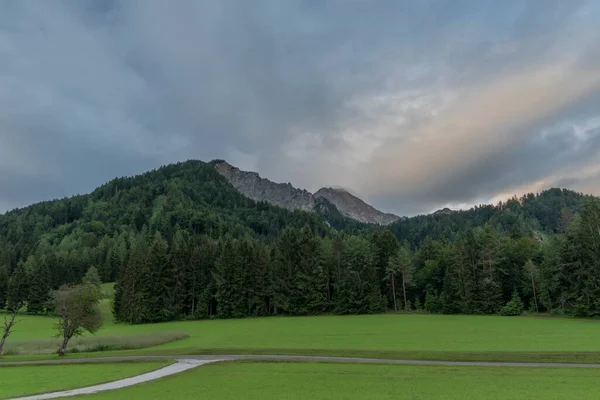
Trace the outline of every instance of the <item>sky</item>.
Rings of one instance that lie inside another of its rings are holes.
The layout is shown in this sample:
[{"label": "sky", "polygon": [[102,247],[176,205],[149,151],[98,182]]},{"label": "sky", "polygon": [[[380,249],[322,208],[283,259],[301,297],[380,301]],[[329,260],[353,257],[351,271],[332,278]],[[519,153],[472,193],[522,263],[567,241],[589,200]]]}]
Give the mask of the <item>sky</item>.
[{"label": "sky", "polygon": [[559,186],[600,196],[600,1],[512,0],[495,1],[477,0],[310,0],[174,0],[0,0],[0,212],[37,202],[87,192],[117,176],[130,176],[176,161],[224,159],[242,169],[256,171],[264,177],[314,191],[324,186],[344,187],[384,211],[411,216],[445,207],[458,208],[502,200],[510,196]]}]

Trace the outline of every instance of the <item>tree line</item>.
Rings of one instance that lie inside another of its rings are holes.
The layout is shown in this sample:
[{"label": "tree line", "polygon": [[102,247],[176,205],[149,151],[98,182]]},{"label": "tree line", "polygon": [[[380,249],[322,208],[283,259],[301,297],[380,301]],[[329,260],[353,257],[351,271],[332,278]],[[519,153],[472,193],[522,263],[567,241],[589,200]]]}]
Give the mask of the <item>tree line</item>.
[{"label": "tree line", "polygon": [[132,323],[154,322],[185,318],[231,318],[273,315],[356,314],[375,313],[387,310],[424,310],[432,313],[497,314],[516,315],[524,310],[589,317],[600,315],[600,229],[600,202],[591,200],[568,222],[564,233],[542,238],[499,231],[489,224],[466,229],[453,240],[425,238],[421,246],[413,247],[407,242],[399,242],[388,228],[371,233],[316,236],[309,227],[286,229],[271,245],[251,237],[214,239],[207,237],[194,238],[179,230],[170,244],[157,231],[152,237],[144,232],[132,233],[117,283],[114,310],[116,319]]}]

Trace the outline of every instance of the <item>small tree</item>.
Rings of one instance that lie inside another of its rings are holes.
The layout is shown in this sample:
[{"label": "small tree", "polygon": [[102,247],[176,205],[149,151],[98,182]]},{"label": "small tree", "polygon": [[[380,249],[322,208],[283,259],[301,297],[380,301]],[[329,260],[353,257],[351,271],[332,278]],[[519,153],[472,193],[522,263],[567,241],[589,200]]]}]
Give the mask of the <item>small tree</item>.
[{"label": "small tree", "polygon": [[81,284],[72,286],[64,285],[53,294],[55,311],[58,316],[59,320],[55,326],[58,331],[56,337],[62,337],[63,341],[58,351],[59,356],[64,356],[68,343],[71,338],[80,336],[86,331],[94,334],[102,325],[102,319],[98,305],[100,298],[100,291],[96,286],[89,284]]},{"label": "small tree", "polygon": [[[397,273],[401,273],[402,283],[402,288],[405,310],[409,310],[410,308],[406,290],[407,284],[411,282],[412,268],[412,254],[409,245],[405,242],[398,250],[396,254],[390,259],[387,271],[391,279],[394,299],[394,302],[396,298],[395,281],[395,276]],[[397,309],[395,302],[394,304]]]},{"label": "small tree", "polygon": [[0,340],[0,358],[3,354],[3,347],[7,338],[10,336],[12,329],[17,322],[16,318],[23,304],[14,304],[11,310],[11,313],[9,317],[4,317],[3,332],[2,338]]},{"label": "small tree", "polygon": [[83,284],[87,284],[92,285],[98,288],[100,288],[102,282],[99,275],[97,268],[95,266],[91,266],[87,271],[85,276],[83,277],[82,282]]},{"label": "small tree", "polygon": [[517,292],[515,288],[511,300],[501,309],[501,314],[505,316],[517,316],[523,314],[523,304]]}]

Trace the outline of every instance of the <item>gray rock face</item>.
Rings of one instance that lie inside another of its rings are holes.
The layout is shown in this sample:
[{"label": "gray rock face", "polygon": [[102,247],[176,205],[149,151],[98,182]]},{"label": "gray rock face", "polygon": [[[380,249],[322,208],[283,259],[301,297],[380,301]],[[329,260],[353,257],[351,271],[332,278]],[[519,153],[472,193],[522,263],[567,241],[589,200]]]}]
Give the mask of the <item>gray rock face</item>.
[{"label": "gray rock face", "polygon": [[237,189],[246,196],[256,201],[263,201],[290,210],[296,210],[313,211],[316,198],[324,198],[333,204],[343,215],[361,222],[384,225],[397,221],[400,217],[377,210],[360,199],[346,191],[341,189],[323,188],[313,195],[306,190],[294,188],[290,183],[276,183],[261,177],[257,172],[242,171],[226,162],[222,162],[214,165],[218,172],[222,175]]},{"label": "gray rock face", "polygon": [[452,214],[453,211],[450,209],[446,207],[446,208],[441,209],[434,212],[433,215],[445,215]]},{"label": "gray rock face", "polygon": [[294,188],[290,183],[283,184],[273,182],[267,179],[261,178],[257,172],[242,171],[226,162],[223,162],[216,165],[217,171],[222,175],[237,189],[243,194],[253,200],[258,201],[263,201],[290,210],[297,210],[312,211],[314,206],[314,197],[309,191]]},{"label": "gray rock face", "polygon": [[334,205],[343,215],[361,222],[368,223],[372,223],[382,225],[388,225],[400,219],[397,215],[381,212],[347,191],[342,189],[322,188],[314,194],[315,198],[324,198]]}]

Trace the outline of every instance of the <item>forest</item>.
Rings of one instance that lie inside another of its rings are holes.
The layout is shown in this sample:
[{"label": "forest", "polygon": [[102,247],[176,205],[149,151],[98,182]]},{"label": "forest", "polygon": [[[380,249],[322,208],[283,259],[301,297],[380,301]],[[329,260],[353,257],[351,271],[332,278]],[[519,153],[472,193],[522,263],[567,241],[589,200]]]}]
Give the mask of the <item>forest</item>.
[{"label": "forest", "polygon": [[316,213],[289,211],[245,198],[215,171],[212,163],[190,161],[169,165],[138,176],[114,179],[89,194],[40,203],[0,215],[0,306],[25,303],[28,314],[48,314],[50,293],[64,284],[79,283],[90,267],[95,266],[103,282],[115,282],[114,318],[125,323],[143,323],[181,319],[236,318],[251,316],[380,313],[388,310],[443,313],[519,315],[524,312],[589,317],[600,316],[600,199],[563,189],[553,189],[463,211],[452,211],[403,219],[387,227],[364,225],[344,217],[329,203],[320,204]]}]

